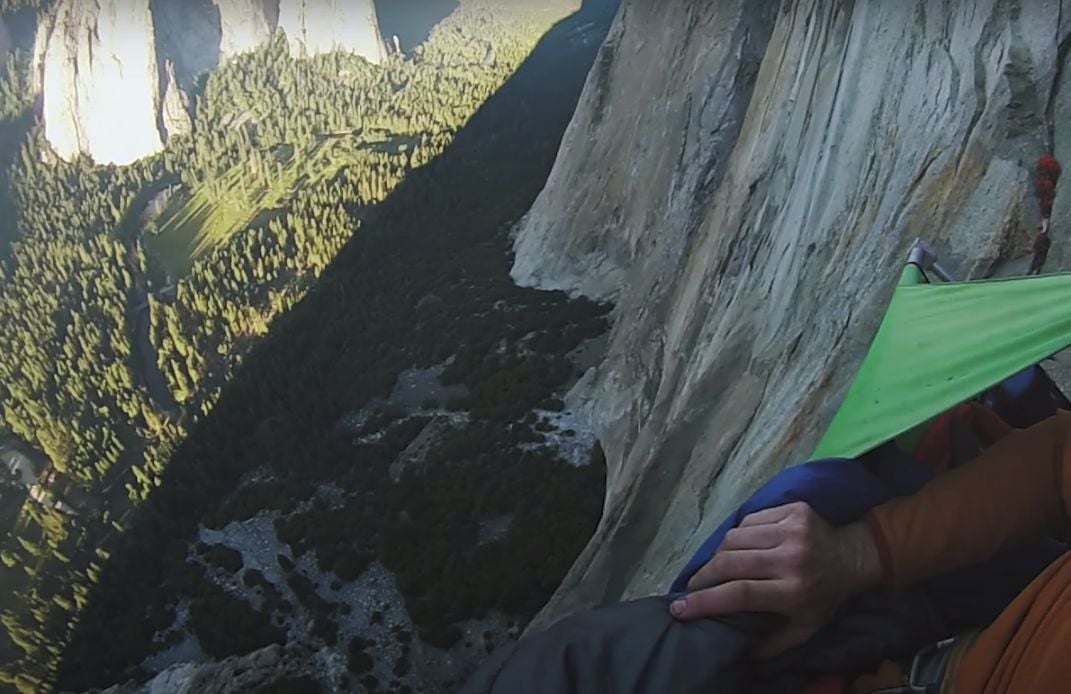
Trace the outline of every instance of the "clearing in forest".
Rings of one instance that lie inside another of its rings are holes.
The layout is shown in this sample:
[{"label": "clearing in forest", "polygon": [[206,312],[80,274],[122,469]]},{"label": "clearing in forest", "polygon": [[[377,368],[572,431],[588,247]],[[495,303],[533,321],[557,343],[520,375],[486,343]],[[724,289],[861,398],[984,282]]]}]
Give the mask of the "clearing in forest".
[{"label": "clearing in forest", "polygon": [[186,275],[196,260],[210,252],[250,225],[263,213],[282,208],[295,191],[333,178],[342,168],[362,164],[364,152],[399,153],[412,150],[419,138],[369,133],[341,133],[320,136],[314,144],[302,147],[283,144],[233,167],[216,180],[202,184],[192,191],[184,191],[174,196],[155,221],[157,232],[147,235],[146,246],[163,263],[170,277],[177,279]]}]

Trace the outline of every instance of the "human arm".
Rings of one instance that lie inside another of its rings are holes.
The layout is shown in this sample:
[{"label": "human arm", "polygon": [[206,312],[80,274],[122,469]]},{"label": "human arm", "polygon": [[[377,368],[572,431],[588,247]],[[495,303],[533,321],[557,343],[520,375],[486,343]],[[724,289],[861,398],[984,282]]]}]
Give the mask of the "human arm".
[{"label": "human arm", "polygon": [[803,503],[755,513],[729,534],[716,555],[690,580],[689,589],[695,591],[674,605],[674,616],[686,620],[745,611],[773,612],[786,616],[785,627],[760,648],[757,655],[772,655],[807,640],[847,600],[883,582],[889,589],[901,588],[945,572],[986,560],[1003,550],[1067,530],[1067,503],[1071,464],[1071,415],[1063,413],[1030,429],[1010,435],[969,464],[941,476],[918,493],[877,507],[861,522],[834,530]]},{"label": "human arm", "polygon": [[882,573],[878,551],[866,525],[860,522],[837,528],[830,526],[805,503],[798,502],[750,514],[739,526],[730,531],[716,554],[688,581],[689,595],[670,606],[673,616],[684,621],[741,612],[770,612],[786,616],[785,625],[756,650],[757,657],[771,657],[806,640],[827,622],[843,602],[878,584]]},{"label": "human arm", "polygon": [[973,461],[937,477],[916,494],[875,507],[866,518],[882,560],[884,586],[899,589],[955,569],[977,564],[1009,549],[1050,536],[1068,536],[1068,502],[1071,492],[1071,414],[1062,412],[1032,427],[1005,437]]}]

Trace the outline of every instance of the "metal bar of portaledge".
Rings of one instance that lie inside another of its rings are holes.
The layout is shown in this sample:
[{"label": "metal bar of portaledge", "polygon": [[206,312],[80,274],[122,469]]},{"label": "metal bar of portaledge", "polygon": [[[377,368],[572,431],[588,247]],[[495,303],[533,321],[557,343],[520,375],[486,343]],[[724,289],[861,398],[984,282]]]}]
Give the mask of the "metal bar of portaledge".
[{"label": "metal bar of portaledge", "polygon": [[925,273],[931,271],[941,280],[947,282],[951,282],[955,281],[954,277],[937,261],[937,257],[933,250],[924,242],[920,239],[915,242],[912,247],[910,252],[908,262],[917,266]]}]

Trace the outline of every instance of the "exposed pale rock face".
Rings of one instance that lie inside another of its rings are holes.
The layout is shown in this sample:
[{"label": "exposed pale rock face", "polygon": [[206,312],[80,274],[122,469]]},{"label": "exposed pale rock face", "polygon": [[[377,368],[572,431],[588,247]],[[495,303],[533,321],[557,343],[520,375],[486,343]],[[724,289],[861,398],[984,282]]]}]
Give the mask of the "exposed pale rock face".
[{"label": "exposed pale rock face", "polygon": [[278,17],[278,0],[151,0],[160,59],[174,61],[179,86],[189,92],[198,76],[217,67],[230,58],[253,50],[267,41],[275,30]]},{"label": "exposed pale rock face", "polygon": [[47,137],[58,155],[68,160],[84,153],[100,163],[126,164],[160,151],[163,142],[157,124],[157,111],[160,101],[160,80],[149,0],[59,0],[51,26],[42,25],[46,41],[40,54],[43,91],[43,111]]},{"label": "exposed pale rock face", "polygon": [[[930,241],[961,276],[986,274],[998,260],[1026,253],[1039,216],[1030,185],[1033,162],[1055,142],[1058,157],[1071,158],[1071,136],[1062,125],[1071,111],[1071,92],[1053,86],[1070,78],[1064,69],[1071,3],[1040,0],[1011,4],[991,0],[965,3],[805,0],[780,3],[767,0],[626,0],[591,75],[547,186],[518,231],[514,277],[521,284],[615,300],[617,309],[608,355],[586,383],[608,459],[607,509],[595,536],[535,625],[542,625],[578,608],[663,590],[696,546],[746,494],[781,469],[808,456],[835,411],[876,328],[909,245],[918,236]],[[1068,234],[1069,195],[1060,194],[1054,222],[1055,249]],[[1070,266],[1071,252],[1061,247],[1046,269]]]},{"label": "exposed pale rock face", "polygon": [[104,690],[102,694],[233,694],[252,691],[271,684],[282,678],[303,674],[300,670],[310,657],[307,653],[297,654],[278,645],[272,645],[244,656],[234,657],[218,662],[180,664],[166,670],[144,684],[132,684],[118,685]]},{"label": "exposed pale rock face", "polygon": [[162,117],[165,133],[168,138],[175,136],[188,134],[192,129],[192,121],[189,98],[179,85],[176,77],[174,64],[170,61],[166,61],[166,87],[162,107]]},{"label": "exposed pale rock face", "polygon": [[298,58],[312,56],[340,49],[354,52],[377,64],[382,60],[385,52],[373,0],[279,0],[279,24],[286,34],[289,42],[291,55]]},{"label": "exposed pale rock face", "polygon": [[279,10],[278,1],[266,0],[211,0],[217,8],[221,33],[219,51],[221,60],[225,60],[237,55],[251,51],[269,39],[277,26]]},{"label": "exposed pale rock face", "polygon": [[55,23],[55,14],[41,12],[35,33],[31,66],[31,88],[37,94],[42,93],[44,81],[44,62],[49,40]]}]

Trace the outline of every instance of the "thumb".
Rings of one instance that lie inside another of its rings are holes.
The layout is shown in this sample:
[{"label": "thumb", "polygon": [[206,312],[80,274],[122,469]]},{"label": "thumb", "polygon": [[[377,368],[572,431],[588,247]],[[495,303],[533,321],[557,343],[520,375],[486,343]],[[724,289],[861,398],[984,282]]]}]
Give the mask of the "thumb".
[{"label": "thumb", "polygon": [[809,625],[797,625],[789,624],[775,631],[769,636],[758,644],[752,651],[752,656],[758,660],[769,660],[791,649],[806,643],[817,631],[816,627]]}]

